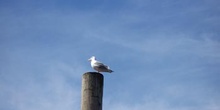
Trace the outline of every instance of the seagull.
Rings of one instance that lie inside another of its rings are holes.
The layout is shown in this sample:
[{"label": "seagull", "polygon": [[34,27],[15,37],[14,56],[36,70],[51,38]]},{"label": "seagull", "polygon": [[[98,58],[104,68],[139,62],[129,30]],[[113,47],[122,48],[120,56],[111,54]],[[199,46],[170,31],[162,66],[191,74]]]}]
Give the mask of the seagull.
[{"label": "seagull", "polygon": [[99,73],[100,72],[109,72],[109,73],[113,72],[108,66],[96,60],[95,56],[93,56],[89,59],[88,59],[91,63],[91,67]]}]

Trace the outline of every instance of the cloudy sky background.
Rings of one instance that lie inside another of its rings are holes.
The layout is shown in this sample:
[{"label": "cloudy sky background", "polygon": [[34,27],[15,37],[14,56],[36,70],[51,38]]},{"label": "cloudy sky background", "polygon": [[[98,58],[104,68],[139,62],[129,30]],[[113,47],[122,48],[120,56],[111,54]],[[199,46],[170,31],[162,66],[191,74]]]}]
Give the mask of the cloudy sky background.
[{"label": "cloudy sky background", "polygon": [[1,0],[0,5],[0,110],[80,110],[81,86],[81,80],[82,74],[89,71],[93,71],[87,59],[94,55],[101,61],[110,66],[115,72],[111,74],[104,73],[105,78],[103,106],[103,110],[220,110],[220,104],[220,13],[220,0],[111,0],[14,0]]}]

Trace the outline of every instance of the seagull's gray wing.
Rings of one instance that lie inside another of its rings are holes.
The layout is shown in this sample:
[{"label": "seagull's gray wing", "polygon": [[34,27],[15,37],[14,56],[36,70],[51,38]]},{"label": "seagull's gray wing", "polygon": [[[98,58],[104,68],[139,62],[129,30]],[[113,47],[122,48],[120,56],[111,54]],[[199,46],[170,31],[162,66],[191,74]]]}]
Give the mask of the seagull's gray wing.
[{"label": "seagull's gray wing", "polygon": [[95,62],[95,65],[100,68],[104,68],[103,69],[105,68],[106,69],[110,68],[109,67],[100,62],[96,61],[98,62]]},{"label": "seagull's gray wing", "polygon": [[94,69],[95,67],[97,71],[100,72],[109,72],[109,73],[113,72],[108,66],[98,61],[97,60],[94,64]]}]

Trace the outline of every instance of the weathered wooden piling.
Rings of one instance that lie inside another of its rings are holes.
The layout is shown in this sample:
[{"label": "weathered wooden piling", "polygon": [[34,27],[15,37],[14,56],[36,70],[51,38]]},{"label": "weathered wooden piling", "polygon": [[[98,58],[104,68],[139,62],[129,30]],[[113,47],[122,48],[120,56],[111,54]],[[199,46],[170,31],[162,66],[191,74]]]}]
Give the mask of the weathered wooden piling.
[{"label": "weathered wooden piling", "polygon": [[104,78],[102,74],[95,72],[86,72],[88,73],[84,73],[82,79],[82,91],[81,96],[82,94],[81,101],[81,110],[102,110],[102,104],[103,90]]}]

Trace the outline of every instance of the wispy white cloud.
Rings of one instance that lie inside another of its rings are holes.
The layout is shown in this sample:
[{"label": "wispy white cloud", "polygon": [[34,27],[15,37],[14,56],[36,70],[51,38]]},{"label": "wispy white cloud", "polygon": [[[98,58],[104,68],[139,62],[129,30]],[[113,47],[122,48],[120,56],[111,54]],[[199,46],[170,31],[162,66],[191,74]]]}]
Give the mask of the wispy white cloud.
[{"label": "wispy white cloud", "polygon": [[164,34],[159,35],[149,36],[145,36],[140,34],[140,36],[145,37],[145,38],[140,41],[141,40],[132,40],[122,39],[121,37],[117,38],[107,37],[97,37],[100,36],[104,36],[102,35],[96,35],[95,38],[102,40],[106,42],[112,43],[122,47],[130,49],[134,51],[139,51],[146,54],[151,55],[167,56],[168,55],[174,56],[179,55],[190,55],[193,57],[201,57],[210,59],[214,59],[219,62],[220,55],[220,51],[217,49],[220,47],[220,43],[218,40],[212,39],[212,36],[202,35],[198,40],[195,36],[189,35],[184,35],[180,34],[170,35],[162,35]]},{"label": "wispy white cloud", "polygon": [[30,73],[27,77],[26,74],[19,73],[19,77],[15,78],[16,76],[11,73],[6,73],[9,75],[3,75],[1,76],[5,78],[5,80],[1,81],[0,85],[2,91],[1,91],[0,95],[3,99],[4,96],[4,100],[5,101],[1,100],[1,104],[5,104],[5,105],[1,105],[2,109],[7,109],[11,108],[12,110],[16,109],[17,110],[26,110],[30,109],[39,110],[46,110],[50,109],[59,110],[64,109],[68,110],[75,109],[79,109],[80,107],[80,98],[81,86],[80,88],[81,82],[81,76],[84,71],[85,73],[85,69],[78,63],[77,65],[70,65],[59,61],[57,62],[52,62],[47,66],[45,68],[46,71],[40,71],[43,73],[38,73],[38,75]]},{"label": "wispy white cloud", "polygon": [[111,109],[118,110],[144,110],[148,109],[157,110],[198,110],[196,109],[205,110],[218,110],[220,107],[219,108],[218,103],[207,103],[202,106],[197,107],[193,106],[189,106],[175,107],[172,105],[171,105],[166,101],[153,101],[149,100],[145,102],[140,104],[129,105],[125,104],[117,103],[112,104],[112,103],[108,105],[103,109],[109,110],[113,110]]}]

